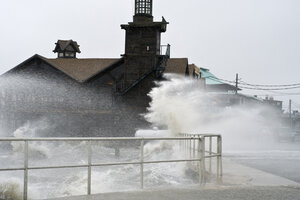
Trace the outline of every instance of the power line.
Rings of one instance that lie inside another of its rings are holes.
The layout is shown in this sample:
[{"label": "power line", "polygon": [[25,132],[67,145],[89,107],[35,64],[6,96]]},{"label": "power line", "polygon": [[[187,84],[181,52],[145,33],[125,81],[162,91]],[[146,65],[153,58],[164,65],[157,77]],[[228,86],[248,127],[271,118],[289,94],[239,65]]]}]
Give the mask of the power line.
[{"label": "power line", "polygon": [[264,88],[254,87],[240,86],[239,88],[245,89],[256,90],[264,90],[268,91],[269,89],[269,91],[278,90],[287,90],[300,88],[300,86],[291,87],[279,88]]},{"label": "power line", "polygon": [[[239,84],[244,85],[250,86],[265,87],[300,87],[300,83],[290,84],[283,84],[279,85],[275,84],[271,85],[272,84],[268,85],[256,84],[251,84],[243,81],[239,81]],[[207,77],[205,77],[210,79],[213,80],[220,81],[220,82],[222,81],[230,83],[236,83],[236,81],[232,81],[224,79],[218,78],[211,76]],[[241,80],[240,78],[239,80]]]},{"label": "power line", "polygon": [[257,96],[275,96],[273,97],[277,96],[275,97],[289,96],[295,96],[300,95],[300,93],[288,93],[286,94],[277,94],[273,95],[275,94],[270,94],[256,95]]},{"label": "power line", "polygon": [[[300,83],[292,84],[273,85],[269,85],[251,84],[247,83],[243,81],[238,82],[239,85],[242,85],[238,88],[253,90],[271,91],[278,90],[285,90],[296,89],[300,88]],[[237,81],[231,81],[224,79],[214,77],[210,76],[209,77],[205,77],[207,78],[222,83],[222,81],[225,82],[235,84],[237,83]],[[283,94],[286,95],[299,95],[300,93],[290,93],[288,94]],[[271,87],[273,88],[268,88]]]},{"label": "power line", "polygon": [[300,86],[300,83],[292,84],[275,85],[267,85],[253,84],[247,83],[243,81],[241,81],[240,84],[251,86],[266,87],[289,87],[296,86]]}]

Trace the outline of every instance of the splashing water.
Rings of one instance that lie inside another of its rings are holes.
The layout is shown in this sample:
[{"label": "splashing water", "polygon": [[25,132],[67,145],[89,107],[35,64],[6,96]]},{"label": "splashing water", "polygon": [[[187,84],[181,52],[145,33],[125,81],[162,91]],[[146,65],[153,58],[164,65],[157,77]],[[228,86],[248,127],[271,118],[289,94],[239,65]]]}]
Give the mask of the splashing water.
[{"label": "splashing water", "polygon": [[[27,138],[41,136],[41,133],[45,130],[47,130],[51,128],[49,124],[46,119],[42,119],[34,122],[28,122],[16,130],[13,134],[14,137],[18,138],[29,137]],[[34,158],[48,157],[49,155],[49,147],[44,145],[40,142],[31,142],[31,144],[29,147],[29,155],[33,157]],[[22,142],[11,142],[11,146],[12,146],[14,152],[18,154],[23,154],[24,150],[24,143]]]},{"label": "splashing water", "polygon": [[0,199],[9,200],[9,199],[14,200],[22,200],[21,190],[19,180],[15,179],[11,179],[10,181],[7,181],[1,184],[0,185]]},{"label": "splashing water", "polygon": [[213,93],[206,93],[201,86],[199,81],[177,75],[170,74],[166,76],[167,81],[159,82],[157,87],[152,90],[149,95],[152,100],[148,109],[149,112],[145,115],[146,119],[155,126],[164,127],[170,130],[172,135],[176,136],[179,133],[192,133],[196,134],[203,133],[217,133],[222,134],[224,143],[224,148],[228,150],[233,149],[238,149],[247,148],[254,149],[267,146],[272,145],[274,141],[271,126],[276,130],[276,125],[279,125],[278,120],[271,109],[258,104],[256,105],[237,105],[228,107],[222,106],[219,102],[225,101],[224,96]]},{"label": "splashing water", "polygon": [[[172,75],[166,75],[167,81],[158,83],[158,87],[154,88],[149,94],[152,99],[151,103],[145,118],[155,126],[162,127],[169,129],[168,131],[160,134],[166,136],[177,136],[180,132],[195,133],[222,133],[225,149],[235,148],[240,149],[246,146],[250,148],[257,148],[259,145],[258,136],[261,141],[266,137],[264,141],[268,141],[268,128],[270,121],[274,124],[275,118],[265,119],[261,114],[267,109],[259,106],[246,107],[242,106],[230,107],[220,107],[217,102],[221,100],[217,95],[204,92],[200,83],[195,80],[188,79],[180,76]],[[80,170],[44,171],[40,170],[32,173],[30,180],[30,198],[38,199],[74,195],[81,195],[86,194],[87,188],[87,174],[86,169],[78,169]],[[36,142],[31,142],[29,148],[31,157],[30,164],[36,166],[51,164],[59,165],[86,164],[86,143],[72,143],[48,144]],[[92,174],[92,193],[130,190],[139,188],[140,174],[140,165],[127,165],[125,166],[105,167],[93,168]],[[145,186],[150,187],[161,185],[185,185],[194,184],[195,180],[185,175],[186,163],[169,163],[167,164],[150,164],[144,166]],[[114,156],[114,149],[106,145],[98,144],[93,145],[93,157],[95,162],[135,161],[139,159],[140,149],[132,145],[120,148],[120,159]],[[145,160],[180,159],[182,155],[172,142],[156,142],[147,142],[144,148]],[[14,137],[41,137],[40,133],[47,129],[51,129],[52,125],[47,121],[41,120],[34,123],[28,123],[18,129],[14,133]],[[21,155],[24,149],[24,145],[16,142],[11,144],[14,152],[13,158]],[[6,177],[0,178],[0,183],[6,183]],[[143,136],[143,132],[139,131],[139,136]]]}]

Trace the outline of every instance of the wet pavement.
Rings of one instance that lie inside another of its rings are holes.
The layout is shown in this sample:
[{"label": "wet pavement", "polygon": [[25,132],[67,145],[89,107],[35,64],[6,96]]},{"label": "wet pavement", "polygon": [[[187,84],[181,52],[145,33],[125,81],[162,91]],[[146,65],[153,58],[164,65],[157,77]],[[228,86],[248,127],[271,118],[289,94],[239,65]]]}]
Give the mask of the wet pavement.
[{"label": "wet pavement", "polygon": [[274,147],[262,149],[258,149],[254,151],[253,150],[249,151],[249,150],[235,152],[233,151],[225,152],[224,157],[229,159],[237,163],[257,169],[269,173],[292,180],[296,182],[300,183],[300,142],[299,141],[295,142],[283,142],[279,143]]},{"label": "wet pavement", "polygon": [[109,193],[97,195],[86,196],[72,197],[61,199],[62,200],[103,200],[101,199],[110,200],[151,200],[155,199],[172,200],[180,200],[184,199],[193,200],[252,200],[300,200],[300,188],[292,187],[281,187],[275,186],[277,187],[229,187],[225,188],[203,189],[199,189],[195,188],[189,189],[179,188],[150,191],[125,192],[119,193]]}]

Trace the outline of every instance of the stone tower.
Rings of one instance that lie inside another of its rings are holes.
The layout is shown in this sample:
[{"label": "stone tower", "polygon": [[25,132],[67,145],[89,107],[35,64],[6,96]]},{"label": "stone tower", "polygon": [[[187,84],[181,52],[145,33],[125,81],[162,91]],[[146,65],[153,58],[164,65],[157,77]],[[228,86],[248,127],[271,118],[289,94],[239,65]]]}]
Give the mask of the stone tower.
[{"label": "stone tower", "polygon": [[[122,87],[119,87],[119,92],[124,93],[149,74],[154,73],[158,76],[161,74],[168,58],[166,55],[161,55],[161,33],[166,31],[167,26],[168,22],[167,23],[163,17],[161,22],[154,22],[153,19],[152,12],[153,4],[152,0],[135,0],[135,12],[133,17],[133,21],[120,27],[126,31],[125,47],[124,62],[124,78],[122,83]],[[169,54],[169,44],[167,50]]]}]

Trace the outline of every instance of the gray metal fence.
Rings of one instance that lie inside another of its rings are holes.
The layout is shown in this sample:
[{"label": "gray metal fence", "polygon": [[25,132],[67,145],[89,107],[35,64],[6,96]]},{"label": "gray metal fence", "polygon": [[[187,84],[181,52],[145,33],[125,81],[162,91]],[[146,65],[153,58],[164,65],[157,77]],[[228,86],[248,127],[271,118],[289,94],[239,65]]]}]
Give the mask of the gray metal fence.
[{"label": "gray metal fence", "polygon": [[[195,138],[184,142],[184,150],[188,157],[193,157],[198,153],[199,153],[203,154],[199,157],[207,159],[207,162],[203,162],[195,164],[196,163],[191,162],[190,168],[194,169],[194,170],[198,168],[198,164],[200,164],[203,166],[200,166],[203,172],[208,172],[209,176],[215,175],[217,182],[221,183],[222,181],[223,172],[222,163],[222,139],[221,135],[213,134],[188,134],[184,133],[180,134],[180,136],[188,138]],[[216,169],[215,173],[213,173],[212,166],[212,159],[216,157]],[[201,183],[205,185],[206,179],[206,178],[202,172],[201,177]],[[197,138],[201,138],[201,142],[199,143],[197,139]],[[206,169],[206,163],[208,163],[208,169]],[[215,140],[214,142],[212,141]]]},{"label": "gray metal fence", "polygon": [[[217,178],[222,178],[222,162],[221,158],[222,154],[221,137],[220,135],[188,135],[186,134],[182,137],[169,137],[147,138],[138,138],[134,137],[130,138],[126,137],[118,138],[115,137],[111,138],[0,138],[0,142],[10,142],[15,141],[24,142],[24,167],[18,168],[6,168],[0,169],[0,171],[24,171],[24,184],[23,199],[27,200],[28,196],[28,171],[31,170],[56,169],[71,168],[87,168],[87,195],[91,195],[91,189],[92,185],[91,181],[92,177],[92,167],[124,165],[131,165],[133,164],[140,165],[140,186],[142,190],[144,187],[144,164],[163,163],[181,162],[198,163],[194,166],[199,174],[199,182],[201,185],[205,184],[205,158],[211,159],[213,157],[217,157]],[[87,164],[69,165],[52,166],[34,167],[30,167],[28,161],[29,153],[28,149],[30,141],[62,141],[66,142],[79,141],[86,141],[88,153],[87,156]],[[110,141],[114,142],[121,141],[134,141],[140,143],[140,160],[136,162],[124,162],[102,163],[92,163],[92,141]],[[189,152],[189,156],[185,159],[145,161],[144,158],[144,146],[146,141],[156,141],[178,141],[183,151]],[[212,138],[217,137],[217,152],[212,152],[211,148],[212,146]],[[207,155],[206,156],[205,143],[205,139],[210,137],[210,147]],[[211,161],[209,169],[211,173]]]}]

